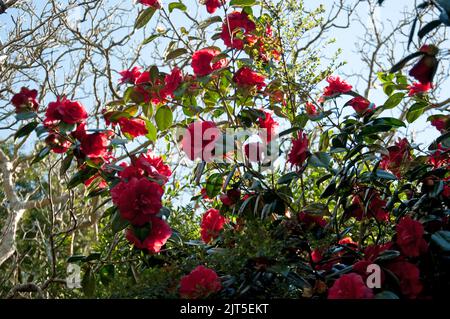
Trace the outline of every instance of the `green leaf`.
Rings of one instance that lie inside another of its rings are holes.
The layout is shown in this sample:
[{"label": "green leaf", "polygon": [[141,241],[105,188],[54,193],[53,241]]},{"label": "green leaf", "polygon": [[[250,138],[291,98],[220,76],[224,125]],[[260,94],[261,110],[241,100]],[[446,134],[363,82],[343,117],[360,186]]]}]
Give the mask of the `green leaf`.
[{"label": "green leaf", "polygon": [[223,178],[222,174],[218,173],[215,173],[208,177],[206,184],[206,192],[209,198],[213,198],[219,194],[221,192],[223,184]]},{"label": "green leaf", "polygon": [[412,123],[420,117],[424,112],[427,105],[427,104],[419,102],[411,106],[406,115],[406,120],[407,118],[408,123]]},{"label": "green leaf", "polygon": [[96,173],[97,173],[97,169],[88,166],[88,167],[78,172],[74,175],[72,177],[68,183],[67,188],[71,189],[79,185],[79,184],[83,183],[91,177]]},{"label": "green leaf", "polygon": [[113,212],[115,213],[111,216],[111,228],[113,232],[113,233],[117,233],[125,229],[129,224],[130,223],[122,218],[120,213],[118,209],[117,211]]},{"label": "green leaf", "polygon": [[256,0],[231,0],[230,3],[231,6],[237,6],[241,7],[252,6],[256,4]]},{"label": "green leaf", "polygon": [[37,117],[37,114],[34,112],[22,112],[15,115],[15,116],[17,120],[25,120],[35,118]]},{"label": "green leaf", "polygon": [[173,122],[173,114],[171,110],[168,106],[161,106],[157,111],[155,115],[155,119],[157,126],[160,131],[164,131],[165,130],[171,126]]},{"label": "green leaf", "polygon": [[177,9],[182,11],[186,11],[187,7],[183,3],[179,2],[173,2],[169,4],[169,10],[170,14],[173,10]]},{"label": "green leaf", "polygon": [[148,132],[146,135],[147,139],[148,139],[153,142],[155,142],[157,139],[157,130],[153,123],[148,120],[146,120],[146,128]]},{"label": "green leaf", "polygon": [[294,172],[291,172],[284,175],[279,178],[277,183],[280,184],[288,184],[294,179],[299,177],[298,173]]},{"label": "green leaf", "polygon": [[29,123],[24,126],[23,126],[15,133],[14,138],[15,139],[21,138],[22,137],[27,136],[32,132],[33,132],[36,127],[38,126],[38,122],[32,122],[30,123]]},{"label": "green leaf", "polygon": [[317,152],[313,154],[309,157],[308,164],[314,167],[321,167],[328,168],[330,167],[331,157],[328,153],[324,152]]},{"label": "green leaf", "polygon": [[156,8],[150,7],[141,12],[136,20],[135,25],[135,29],[139,29],[144,27],[144,26],[148,24],[148,23],[151,19],[156,11]]},{"label": "green leaf", "polygon": [[99,269],[100,280],[103,285],[107,286],[110,284],[114,277],[115,273],[115,268],[113,264],[107,264],[109,265],[105,265]]},{"label": "green leaf", "polygon": [[146,38],[142,43],[142,45],[146,45],[146,44],[150,43],[162,35],[160,34],[155,34],[153,35],[152,35]]},{"label": "green leaf", "polygon": [[67,263],[73,263],[81,261],[85,259],[87,257],[83,255],[74,255],[72,256],[67,259]]},{"label": "green leaf", "polygon": [[395,293],[386,290],[379,293],[374,296],[375,299],[399,299],[399,298]]},{"label": "green leaf", "polygon": [[386,171],[382,170],[377,170],[375,174],[378,178],[379,178],[387,180],[397,180],[397,177],[394,175]]},{"label": "green leaf", "polygon": [[48,147],[44,147],[44,148],[40,150],[31,163],[31,165],[32,165],[40,161],[46,157],[50,152],[50,148]]},{"label": "green leaf", "polygon": [[442,230],[435,233],[431,236],[431,239],[442,251],[446,252],[450,252],[450,231],[449,231]]},{"label": "green leaf", "polygon": [[63,176],[69,168],[72,162],[74,156],[73,153],[70,153],[69,155],[68,153],[61,163],[60,170],[60,175]]},{"label": "green leaf", "polygon": [[213,16],[199,23],[199,27],[200,29],[204,29],[211,25],[211,24],[216,23],[222,22],[222,18],[219,16]]},{"label": "green leaf", "polygon": [[165,56],[165,60],[166,62],[177,58],[189,52],[188,51],[188,50],[184,48],[178,48],[170,52]]},{"label": "green leaf", "polygon": [[87,262],[95,260],[99,260],[101,256],[101,253],[97,252],[93,252],[95,253],[92,253],[83,259],[84,262]]},{"label": "green leaf", "polygon": [[96,285],[95,275],[96,274],[92,273],[91,268],[88,268],[85,273],[81,282],[83,291],[86,296],[89,297],[93,297],[95,293]]},{"label": "green leaf", "polygon": [[395,107],[400,104],[402,100],[405,96],[405,93],[401,92],[397,93],[396,93],[389,97],[387,101],[384,103],[383,108],[386,109],[391,109]]}]

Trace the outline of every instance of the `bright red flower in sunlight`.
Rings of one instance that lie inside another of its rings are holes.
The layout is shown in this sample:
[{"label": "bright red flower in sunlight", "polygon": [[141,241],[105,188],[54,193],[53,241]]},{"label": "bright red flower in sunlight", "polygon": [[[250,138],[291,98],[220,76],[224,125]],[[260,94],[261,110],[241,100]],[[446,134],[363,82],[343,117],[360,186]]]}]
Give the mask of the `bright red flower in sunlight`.
[{"label": "bright red flower in sunlight", "polygon": [[423,84],[419,82],[415,82],[413,83],[407,87],[409,90],[408,96],[413,96],[418,94],[425,93],[432,89],[432,85],[431,83],[427,83]]},{"label": "bright red flower in sunlight", "polygon": [[156,9],[157,9],[161,8],[161,4],[160,0],[138,0],[138,3],[142,4],[146,6],[152,7]]},{"label": "bright red flower in sunlight", "polygon": [[169,97],[169,96],[173,98],[173,95],[180,85],[182,83],[183,79],[182,70],[177,67],[175,67],[171,72],[171,73],[166,75],[165,78],[165,85],[162,91],[161,95],[165,98]]},{"label": "bright red flower in sunlight", "polygon": [[220,50],[209,48],[205,49],[202,49],[194,53],[192,57],[192,61],[191,65],[196,76],[202,77],[210,74],[214,71],[222,68],[226,66],[228,62],[227,59],[221,59],[213,63],[211,62],[215,57],[221,53]]},{"label": "bright red flower in sunlight", "polygon": [[201,237],[204,242],[208,244],[213,240],[217,238],[224,227],[226,220],[220,213],[219,210],[212,208],[205,212],[202,218],[201,225]]},{"label": "bright red flower in sunlight", "polygon": [[119,183],[111,190],[111,194],[113,202],[118,208],[122,217],[130,222],[131,224],[140,226],[148,222],[150,217],[158,213],[162,207],[161,199],[164,192],[162,187],[157,183],[151,181],[145,177],[135,178],[137,177],[131,177],[128,182],[122,181]]},{"label": "bright red flower in sunlight", "polygon": [[108,183],[99,175],[101,174],[95,174],[84,182],[84,184],[87,188],[88,187],[95,182],[97,188],[102,189],[108,187]]},{"label": "bright red flower in sunlight", "polygon": [[219,292],[222,288],[221,282],[218,276],[215,271],[200,265],[195,268],[190,274],[182,277],[180,281],[180,285],[179,292],[181,297],[185,299],[196,299],[205,298],[212,294]]},{"label": "bright red flower in sunlight", "polygon": [[271,142],[273,137],[275,137],[275,131],[279,124],[272,118],[272,114],[268,112],[263,110],[264,116],[265,117],[259,117],[258,120],[258,124],[261,129],[265,130],[261,133],[259,135],[263,141],[269,143]]},{"label": "bright red flower in sunlight", "polygon": [[265,81],[265,77],[252,70],[250,67],[244,66],[239,69],[236,73],[233,78],[233,80],[237,85],[238,87],[246,89],[246,88],[257,87],[258,90],[261,90],[266,85],[264,81]]},{"label": "bright red flower in sunlight", "polygon": [[308,150],[309,142],[307,135],[303,131],[299,131],[298,136],[297,138],[292,140],[292,147],[288,155],[288,162],[295,166],[299,167],[303,165],[303,164],[306,160],[309,154],[309,148]]},{"label": "bright red flower in sunlight", "polygon": [[164,163],[162,158],[153,154],[151,150],[148,150],[147,153],[140,154],[139,157],[135,158],[132,165],[128,165],[127,163],[123,163],[119,164],[125,169],[118,173],[119,177],[123,179],[130,179],[131,177],[135,177],[139,178],[143,176],[149,177],[157,181],[161,184],[165,184],[168,180],[172,173],[170,167]]},{"label": "bright red flower in sunlight", "polygon": [[214,157],[214,153],[215,143],[221,136],[221,132],[216,126],[214,122],[208,121],[198,121],[190,124],[185,132],[182,141],[182,148],[190,160],[201,159],[205,161],[210,161]]},{"label": "bright red flower in sunlight", "polygon": [[423,286],[420,280],[420,272],[418,268],[414,264],[404,261],[400,261],[389,265],[387,268],[395,274],[398,278],[400,282],[400,289],[403,295],[411,299],[415,299],[419,295],[423,288]]},{"label": "bright red flower in sunlight", "polygon": [[400,177],[401,176],[402,164],[408,161],[412,160],[411,149],[410,145],[407,139],[403,138],[398,140],[395,145],[388,148],[389,154],[383,156],[379,166],[383,169],[391,171],[395,176]]},{"label": "bright red flower in sunlight", "polygon": [[352,90],[352,86],[350,85],[339,77],[337,76],[330,76],[325,80],[330,84],[326,87],[325,87],[323,95],[326,97],[335,96],[333,95],[339,94],[346,93]]},{"label": "bright red flower in sunlight", "polygon": [[318,114],[317,108],[316,107],[313,103],[309,102],[306,102],[305,107],[306,113],[310,116],[317,116]]},{"label": "bright red flower in sunlight", "polygon": [[99,132],[91,134],[87,134],[85,128],[85,124],[83,123],[78,125],[76,131],[74,131],[72,135],[80,141],[80,149],[83,154],[90,158],[95,158],[104,157],[108,155],[108,149],[110,142],[109,137],[109,133],[103,133]]},{"label": "bright red flower in sunlight", "polygon": [[70,148],[71,144],[71,142],[65,138],[59,135],[54,133],[51,133],[46,137],[45,142],[51,149],[54,153],[60,154],[64,153]]},{"label": "bright red flower in sunlight", "polygon": [[235,11],[227,15],[223,24],[222,27],[221,37],[227,47],[236,48],[234,49],[242,50],[244,46],[244,41],[242,38],[249,34],[256,29],[255,23],[249,19],[247,13]]},{"label": "bright red flower in sunlight", "polygon": [[11,100],[11,104],[15,107],[16,111],[16,113],[18,113],[26,111],[37,111],[39,106],[37,99],[38,91],[36,90],[30,90],[26,87],[22,87],[19,93],[15,94]]},{"label": "bright red flower in sunlight", "polygon": [[446,148],[443,148],[442,144],[438,144],[437,148],[433,153],[429,155],[428,160],[429,163],[435,168],[439,168],[450,164],[450,159],[449,155],[450,149]]},{"label": "bright red flower in sunlight", "polygon": [[135,83],[137,79],[141,74],[140,69],[141,71],[141,67],[137,66],[136,66],[129,70],[124,70],[119,72],[120,75],[122,76],[119,82],[121,84],[127,83],[132,84],[134,84]]},{"label": "bright red flower in sunlight", "polygon": [[373,110],[373,106],[370,101],[362,97],[359,96],[352,99],[348,102],[346,103],[351,106],[352,106],[356,113],[358,113],[360,116],[368,111],[372,111]]},{"label": "bright red flower in sunlight", "polygon": [[402,218],[396,227],[397,234],[397,238],[396,243],[400,247],[401,251],[405,256],[412,257],[417,257],[421,254],[427,251],[428,246],[426,242],[423,237],[424,233],[424,229],[423,225],[419,222],[412,219],[408,216]]},{"label": "bright red flower in sunlight", "polygon": [[202,4],[206,5],[207,11],[207,12],[211,14],[215,13],[216,10],[221,7],[223,3],[226,0],[203,0]]},{"label": "bright red flower in sunlight", "polygon": [[[126,233],[126,237],[128,241],[132,243],[135,247],[142,250],[146,250],[151,253],[158,253],[172,235],[172,231],[169,225],[163,220],[159,218],[155,217],[150,217],[149,221],[150,221],[149,227],[138,228],[132,227],[128,228]],[[141,236],[141,232],[143,233]]]},{"label": "bright red flower in sunlight", "polygon": [[357,274],[353,273],[349,273],[344,275],[337,279],[333,285],[328,291],[328,299],[372,299],[374,296],[372,290],[366,286],[361,276]]},{"label": "bright red flower in sunlight", "polygon": [[87,119],[88,115],[85,109],[81,103],[75,101],[71,101],[64,97],[62,98],[58,98],[56,102],[49,103],[45,116],[44,125],[49,126],[56,124],[60,121],[69,124],[76,124],[84,122]]},{"label": "bright red flower in sunlight", "polygon": [[122,132],[128,134],[134,138],[141,136],[146,135],[148,132],[145,121],[141,119],[135,118],[129,118],[121,117],[118,122]]},{"label": "bright red flower in sunlight", "polygon": [[413,77],[421,83],[425,85],[432,83],[436,72],[439,61],[437,60],[436,56],[439,50],[436,46],[432,45],[423,45],[420,50],[424,54],[420,60],[416,63],[410,71],[409,75]]}]

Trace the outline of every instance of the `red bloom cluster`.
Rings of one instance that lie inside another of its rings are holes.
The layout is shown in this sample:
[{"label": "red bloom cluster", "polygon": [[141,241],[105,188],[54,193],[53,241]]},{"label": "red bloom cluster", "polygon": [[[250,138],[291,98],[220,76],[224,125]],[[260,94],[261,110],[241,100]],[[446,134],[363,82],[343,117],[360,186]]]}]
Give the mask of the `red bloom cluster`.
[{"label": "red bloom cluster", "polygon": [[204,0],[204,5],[206,5],[207,11],[208,13],[213,14],[216,10],[222,6],[225,1],[226,0]]},{"label": "red bloom cluster", "polygon": [[131,118],[121,117],[118,122],[122,132],[129,135],[134,138],[141,136],[146,135],[148,132],[145,121],[141,119],[135,118]]},{"label": "red bloom cluster", "polygon": [[357,274],[353,273],[349,273],[342,276],[334,282],[333,286],[328,290],[328,299],[372,299],[374,295],[371,289],[366,286],[361,276]]},{"label": "red bloom cluster", "polygon": [[122,77],[119,82],[120,84],[124,84],[126,83],[131,84],[135,84],[135,83],[137,79],[141,74],[141,67],[137,66],[136,66],[129,70],[124,70],[119,72],[119,73]]},{"label": "red bloom cluster", "polygon": [[233,80],[237,85],[239,87],[245,89],[247,89],[255,87],[259,90],[261,90],[266,85],[264,81],[265,81],[265,77],[253,71],[250,67],[244,66],[237,71],[233,78]]},{"label": "red bloom cluster", "polygon": [[446,131],[448,128],[450,123],[450,119],[448,116],[442,115],[436,115],[432,117],[431,124],[433,126],[439,131],[442,133]]},{"label": "red bloom cluster", "polygon": [[427,242],[423,239],[424,231],[423,225],[419,222],[412,219],[408,216],[402,218],[396,227],[397,234],[397,238],[396,243],[400,247],[401,251],[405,256],[412,257],[418,257],[422,253],[427,252]]},{"label": "red bloom cluster", "polygon": [[423,286],[420,280],[420,272],[416,265],[405,261],[400,261],[392,264],[388,266],[388,269],[396,275],[399,280],[401,293],[405,296],[412,299],[416,298],[422,290]]},{"label": "red bloom cluster", "polygon": [[303,131],[299,131],[298,136],[295,140],[294,138],[292,142],[292,147],[288,155],[288,162],[295,166],[299,167],[303,165],[303,164],[306,160],[309,154],[309,141],[307,135]]},{"label": "red bloom cluster", "polygon": [[[352,205],[350,209],[351,216],[355,217],[359,221],[363,220],[366,216],[369,217],[373,217],[380,222],[384,222],[389,220],[389,212],[387,212],[385,208],[387,203],[385,200],[381,199],[380,194],[376,190],[370,189],[367,195],[365,190],[361,191],[353,197]],[[367,211],[365,210],[367,206]]]},{"label": "red bloom cluster", "polygon": [[130,222],[132,227],[127,230],[127,239],[131,242],[138,248],[147,250],[153,253],[158,253],[172,233],[166,222],[157,216],[162,207],[162,198],[164,191],[162,186],[171,175],[170,168],[164,164],[161,158],[154,156],[149,150],[146,154],[142,154],[137,158],[133,158],[133,165],[121,164],[124,170],[118,174],[121,180],[118,184],[111,189],[111,194],[113,202],[118,208],[122,218]]},{"label": "red bloom cluster", "polygon": [[54,153],[61,154],[65,153],[69,149],[72,144],[68,139],[56,133],[51,133],[46,137],[45,142],[50,148]]},{"label": "red bloom cluster", "polygon": [[29,111],[37,111],[39,106],[37,99],[38,94],[37,90],[30,90],[26,87],[22,87],[19,93],[15,94],[11,100],[11,103],[15,108],[16,113],[24,112]]},{"label": "red bloom cluster", "polygon": [[182,277],[180,281],[180,285],[179,292],[181,297],[187,299],[194,299],[205,298],[215,293],[219,292],[222,288],[222,286],[219,278],[215,271],[212,270],[203,266],[197,266],[190,274]]},{"label": "red bloom cluster", "polygon": [[226,192],[226,193],[221,195],[220,198],[220,199],[223,204],[224,205],[230,207],[236,204],[240,199],[241,195],[241,191],[238,189],[231,189]]},{"label": "red bloom cluster", "polygon": [[142,4],[146,6],[152,7],[156,9],[162,8],[161,7],[161,5],[160,0],[138,0],[138,3]]},{"label": "red bloom cluster", "polygon": [[64,97],[62,98],[58,98],[56,102],[49,103],[45,116],[44,123],[45,126],[50,127],[57,124],[61,121],[68,124],[78,124],[83,122],[87,119],[88,115],[85,109],[81,103],[75,101],[71,101]]},{"label": "red bloom cluster", "polygon": [[98,132],[90,134],[87,134],[86,129],[86,123],[82,123],[77,126],[76,132],[75,130],[72,135],[80,141],[80,149],[83,154],[90,158],[100,158],[105,157],[109,154],[108,149],[110,142],[109,138],[111,134],[108,132]]},{"label": "red bloom cluster", "polygon": [[417,62],[411,70],[410,69],[409,75],[413,77],[417,80],[423,85],[431,85],[435,74],[438,62],[436,56],[439,50],[436,46],[432,45],[423,45],[420,50],[423,55],[421,59]]},{"label": "red bloom cluster", "polygon": [[316,107],[313,103],[309,102],[306,102],[305,107],[306,113],[310,116],[317,116],[318,112]]},{"label": "red bloom cluster", "polygon": [[408,96],[413,96],[419,94],[425,93],[432,89],[432,83],[427,83],[423,84],[419,82],[415,82],[413,83],[407,87],[409,90]]},{"label": "red bloom cluster", "polygon": [[408,161],[412,160],[411,149],[410,145],[407,139],[403,138],[398,140],[395,145],[388,148],[389,154],[383,156],[380,163],[380,167],[386,170],[390,171],[398,177],[402,176],[401,175],[401,170],[404,163]]},{"label": "red bloom cluster", "polygon": [[213,63],[213,59],[221,53],[219,49],[207,48],[195,52],[192,57],[191,65],[195,75],[200,77],[208,75],[215,71],[224,67],[228,64],[227,59],[221,59]]},{"label": "red bloom cluster", "polygon": [[372,103],[366,99],[362,97],[358,96],[350,100],[347,104],[353,107],[354,110],[360,115],[362,115],[366,113],[367,112],[373,111],[374,107]]},{"label": "red bloom cluster", "polygon": [[326,87],[325,87],[323,95],[326,97],[330,97],[334,96],[338,94],[346,93],[352,90],[352,86],[337,76],[330,76],[325,80],[330,84]]},{"label": "red bloom cluster", "polygon": [[218,237],[226,222],[226,218],[220,214],[219,210],[212,208],[205,212],[202,218],[201,225],[201,235],[202,239],[205,243],[209,243]]},{"label": "red bloom cluster", "polygon": [[298,221],[303,224],[308,228],[311,228],[318,227],[322,228],[326,226],[327,222],[322,216],[318,216],[310,214],[306,212],[300,212],[298,215]]},{"label": "red bloom cluster", "polygon": [[220,130],[216,126],[214,122],[208,121],[198,121],[190,124],[184,134],[182,141],[182,148],[190,160],[201,159],[204,161],[211,161],[214,155],[215,142],[220,138],[221,134]]},{"label": "red bloom cluster", "polygon": [[255,30],[256,26],[254,22],[250,20],[246,12],[241,12],[235,11],[227,15],[222,27],[221,37],[227,47],[229,47],[240,50],[244,48],[245,41],[245,37]]},{"label": "red bloom cluster", "polygon": [[264,116],[265,117],[259,117],[258,120],[258,124],[260,128],[265,130],[265,131],[259,134],[264,143],[270,143],[275,136],[275,132],[276,128],[279,124],[273,119],[272,114],[268,112],[263,110]]}]

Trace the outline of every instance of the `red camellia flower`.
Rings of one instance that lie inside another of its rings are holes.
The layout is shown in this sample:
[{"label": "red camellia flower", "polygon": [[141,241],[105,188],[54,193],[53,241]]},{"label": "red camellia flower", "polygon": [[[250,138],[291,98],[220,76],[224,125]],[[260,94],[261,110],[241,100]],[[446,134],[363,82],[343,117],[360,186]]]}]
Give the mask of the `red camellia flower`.
[{"label": "red camellia flower", "polygon": [[59,135],[54,133],[50,133],[45,140],[46,144],[50,147],[53,152],[59,154],[65,153],[69,148],[71,146],[71,142]]},{"label": "red camellia flower", "polygon": [[349,273],[342,276],[338,279],[335,282],[328,292],[328,299],[372,299],[374,295],[371,289],[366,286],[361,276],[357,274],[353,273]]},{"label": "red camellia flower", "polygon": [[202,218],[201,225],[201,236],[203,241],[208,244],[219,236],[220,232],[224,227],[226,220],[220,213],[219,210],[212,208],[205,212]]},{"label": "red camellia flower", "polygon": [[165,164],[162,158],[153,154],[151,150],[149,150],[144,154],[140,154],[139,157],[135,158],[132,166],[125,163],[119,164],[125,169],[117,174],[123,179],[129,179],[133,177],[139,178],[143,176],[149,177],[152,179],[157,180],[161,184],[165,184],[168,180],[172,173],[169,166]]},{"label": "red camellia flower", "polygon": [[397,238],[396,242],[400,248],[402,253],[406,256],[411,257],[417,257],[422,253],[427,251],[427,244],[423,237],[424,233],[424,229],[423,225],[419,222],[412,219],[408,216],[402,218],[396,227],[397,234]]},{"label": "red camellia flower", "polygon": [[226,206],[230,207],[237,203],[240,199],[241,195],[241,191],[238,189],[231,189],[226,192],[226,194],[222,194],[220,197],[221,202]]},{"label": "red camellia flower", "polygon": [[216,126],[214,122],[208,121],[199,121],[190,124],[184,134],[182,141],[182,148],[190,160],[201,159],[204,161],[211,161],[214,155],[213,153],[215,146],[215,142],[220,138],[221,134],[220,130]]},{"label": "red camellia flower", "polygon": [[[350,208],[351,214],[354,217],[359,221],[363,220],[366,216],[369,217],[374,217],[377,221],[381,222],[385,222],[389,220],[389,212],[385,209],[387,202],[381,199],[380,195],[376,190],[370,189],[366,199],[366,191],[364,190],[360,192],[354,197],[353,196],[352,207]],[[367,202],[363,202],[365,197]],[[365,210],[367,206],[367,211]]]},{"label": "red camellia flower", "polygon": [[414,299],[419,295],[423,288],[422,284],[420,280],[420,272],[418,268],[414,264],[404,261],[400,261],[389,265],[388,268],[390,270],[397,276],[400,282],[400,288],[403,295],[409,298]]},{"label": "red camellia flower", "polygon": [[327,222],[322,216],[317,216],[310,214],[306,212],[300,212],[298,215],[298,221],[303,224],[308,228],[314,227],[318,226],[322,228],[326,226]]},{"label": "red camellia flower", "polygon": [[88,115],[84,107],[80,103],[75,101],[71,101],[64,97],[62,98],[58,98],[56,102],[49,103],[46,113],[46,117],[44,121],[44,125],[49,126],[54,125],[61,121],[68,124],[77,124],[82,122],[87,119]]},{"label": "red camellia flower", "polygon": [[412,160],[411,149],[408,140],[405,138],[398,140],[395,145],[388,148],[389,155],[384,155],[380,163],[380,167],[385,170],[389,170],[398,177],[402,176],[401,175],[402,164],[407,161]]},{"label": "red camellia flower", "polygon": [[196,76],[202,77],[210,74],[214,71],[225,67],[229,62],[225,59],[220,59],[219,61],[212,63],[212,59],[221,53],[219,49],[206,48],[208,49],[202,49],[194,53],[192,57],[192,61],[191,65]]},{"label": "red camellia flower", "polygon": [[85,123],[81,123],[83,124],[78,125],[76,130],[71,134],[80,141],[80,149],[83,154],[90,158],[96,158],[105,157],[108,153],[108,148],[110,143],[109,138],[109,133],[101,133],[99,132],[91,134],[87,134],[85,128]]},{"label": "red camellia flower", "polygon": [[37,90],[30,90],[26,87],[22,87],[19,93],[15,94],[11,100],[12,105],[15,107],[17,113],[34,110],[35,111],[37,111],[39,106],[37,99],[38,94]]},{"label": "red camellia flower", "polygon": [[259,117],[258,120],[258,124],[260,128],[264,129],[265,130],[261,133],[259,135],[264,142],[270,143],[275,135],[275,130],[276,128],[279,124],[272,118],[272,114],[268,112],[263,110],[264,116],[265,117]]},{"label": "red camellia flower", "polygon": [[159,218],[155,217],[150,217],[150,228],[148,232],[144,238],[139,238],[133,228],[128,228],[126,233],[126,237],[128,241],[132,243],[135,247],[139,249],[146,250],[152,253],[158,253],[165,244],[172,234],[170,227],[165,221]]},{"label": "red camellia flower", "polygon": [[326,80],[329,84],[324,90],[324,96],[327,97],[333,96],[339,94],[346,93],[352,90],[352,86],[350,85],[339,77],[337,76],[329,76]]},{"label": "red camellia flower", "polygon": [[238,86],[238,87],[246,89],[253,87],[257,87],[258,90],[261,90],[266,84],[264,83],[265,79],[265,77],[253,71],[250,67],[244,66],[239,69],[236,73],[233,78],[233,80]]},{"label": "red camellia flower", "polygon": [[152,7],[156,9],[157,9],[161,8],[161,5],[160,0],[138,0],[138,3],[140,3],[146,6]]},{"label": "red camellia flower", "polygon": [[219,278],[215,271],[200,265],[195,268],[190,274],[182,277],[180,281],[180,285],[179,292],[181,297],[187,299],[194,299],[205,298],[215,293],[219,292],[222,288],[222,286]]},{"label": "red camellia flower", "polygon": [[354,110],[360,115],[373,110],[373,107],[371,103],[366,99],[362,97],[358,96],[350,100],[347,104],[353,107]]},{"label": "red camellia flower", "polygon": [[423,45],[420,50],[423,55],[421,59],[417,62],[411,70],[410,69],[409,75],[415,78],[421,83],[425,85],[432,82],[436,72],[438,63],[439,63],[436,57],[437,53],[438,55],[439,50],[436,46],[432,45]]},{"label": "red camellia flower", "polygon": [[445,116],[434,116],[432,120],[431,121],[431,125],[435,127],[438,131],[442,132],[446,131],[447,127],[449,123],[449,117]]},{"label": "red camellia flower", "polygon": [[202,2],[206,5],[207,11],[208,13],[212,14],[219,8],[220,8],[225,0],[205,0]]},{"label": "red camellia flower", "polygon": [[317,116],[318,114],[316,106],[312,103],[310,102],[306,102],[305,107],[306,113],[310,116]]},{"label": "red camellia flower", "polygon": [[148,222],[150,217],[159,213],[162,207],[161,199],[164,191],[158,183],[150,181],[145,177],[135,178],[137,177],[132,177],[127,182],[123,181],[119,182],[111,191],[112,198],[113,202],[118,208],[122,217],[134,225],[140,226]]},{"label": "red camellia flower", "polygon": [[236,48],[234,49],[242,50],[244,46],[244,41],[239,37],[243,35],[244,37],[256,29],[255,23],[248,18],[248,14],[245,12],[241,12],[235,11],[227,15],[222,27],[221,37],[227,47]]},{"label": "red camellia flower", "polygon": [[177,67],[175,67],[171,72],[171,73],[165,76],[165,85],[161,93],[164,98],[171,97],[173,98],[174,91],[175,92],[178,88],[181,83],[182,83],[183,79],[182,71]]},{"label": "red camellia flower", "polygon": [[130,84],[134,84],[141,74],[141,67],[135,66],[137,67],[134,67],[130,70],[124,70],[118,73],[123,77],[120,80],[120,84],[128,83]]},{"label": "red camellia flower", "polygon": [[148,132],[145,121],[141,119],[135,118],[129,118],[121,117],[118,122],[120,126],[122,132],[128,134],[134,138],[141,136],[146,135]]},{"label": "red camellia flower", "polygon": [[418,94],[425,93],[432,89],[432,85],[431,83],[427,83],[423,84],[419,82],[415,82],[413,83],[407,87],[409,90],[408,96],[413,96]]},{"label": "red camellia flower", "polygon": [[303,131],[299,131],[298,136],[297,138],[292,141],[292,147],[288,155],[288,162],[289,162],[293,165],[299,167],[304,163],[308,156],[309,152],[308,145],[309,145],[309,141],[307,135]]}]

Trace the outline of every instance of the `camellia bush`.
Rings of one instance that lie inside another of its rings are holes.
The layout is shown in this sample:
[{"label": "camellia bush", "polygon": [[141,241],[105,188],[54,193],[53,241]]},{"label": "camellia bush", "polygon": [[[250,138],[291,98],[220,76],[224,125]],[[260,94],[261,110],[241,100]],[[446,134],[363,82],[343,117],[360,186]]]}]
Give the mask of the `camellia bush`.
[{"label": "camellia bush", "polygon": [[[2,198],[7,200],[1,224],[0,267],[7,267],[17,250],[45,257],[48,269],[32,278],[34,263],[22,265],[19,282],[2,292],[11,298],[27,293],[51,297],[196,298],[430,299],[448,296],[450,256],[450,185],[448,169],[450,144],[448,103],[435,104],[429,93],[437,89],[434,80],[441,52],[430,38],[418,51],[402,60],[391,69],[378,73],[377,85],[386,102],[376,105],[344,78],[332,74],[338,66],[333,59],[322,70],[320,56],[307,46],[299,50],[296,37],[318,26],[308,20],[322,9],[296,19],[295,12],[303,8],[300,1],[206,0],[200,3],[210,18],[196,23],[201,35],[172,24],[145,38],[144,47],[161,38],[169,43],[162,65],[131,65],[120,73],[119,90],[113,100],[100,101],[101,107],[92,113],[69,94],[45,97],[50,103],[43,104],[38,88],[25,85],[9,97],[16,122],[12,145],[28,139],[35,132],[37,153],[28,159],[29,169],[49,170],[48,177],[40,180],[30,173],[17,185],[12,182],[17,174],[10,145],[1,145],[0,158],[3,186]],[[139,0],[134,33],[159,16],[171,22],[170,15],[186,13],[187,6],[181,1],[164,4],[157,0]],[[64,230],[51,232],[42,251],[31,242],[16,244],[15,238],[22,234],[18,221],[31,225],[43,216],[52,216],[45,223],[52,227],[67,225]],[[424,118],[441,134],[426,145],[418,145],[401,134],[413,123]],[[94,206],[81,231],[77,214]],[[396,117],[385,115],[404,103],[407,111]],[[32,193],[38,183],[45,183],[43,195]],[[61,179],[50,178],[56,170]],[[32,194],[22,201],[23,194]]]}]

